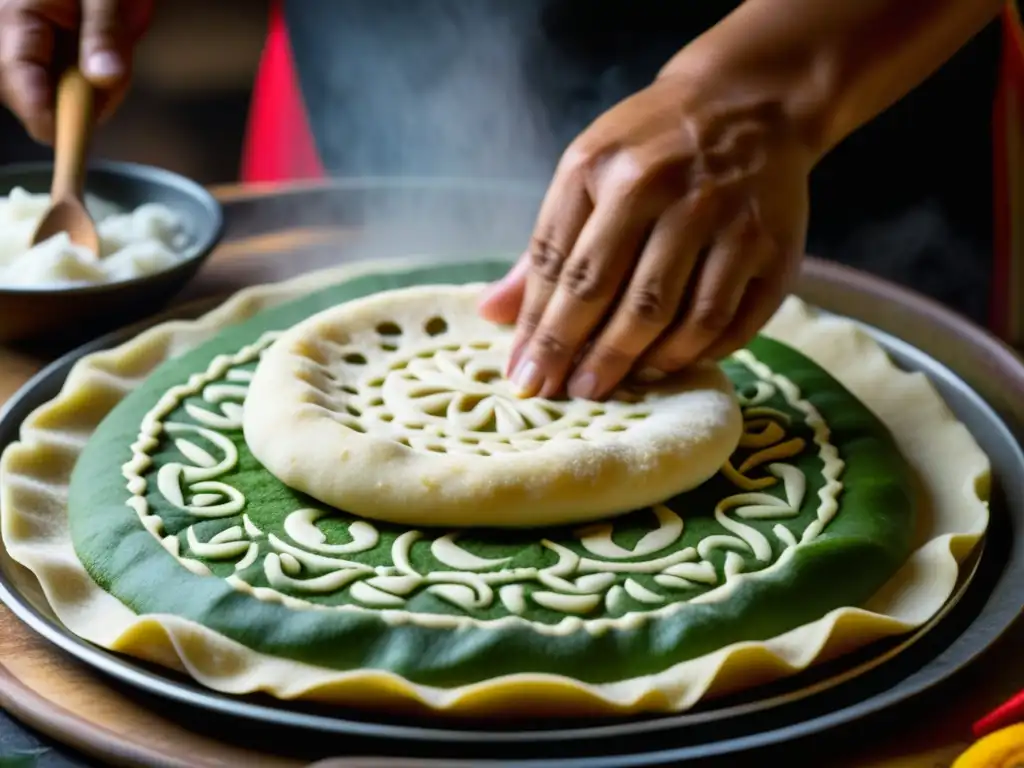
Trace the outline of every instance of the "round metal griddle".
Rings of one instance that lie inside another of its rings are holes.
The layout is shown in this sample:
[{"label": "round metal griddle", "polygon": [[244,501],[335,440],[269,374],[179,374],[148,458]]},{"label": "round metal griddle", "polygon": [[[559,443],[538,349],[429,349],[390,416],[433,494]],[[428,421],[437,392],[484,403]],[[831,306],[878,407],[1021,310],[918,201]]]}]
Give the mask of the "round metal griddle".
[{"label": "round metal griddle", "polygon": [[[385,717],[334,708],[304,706],[257,697],[231,698],[200,687],[189,680],[91,646],[60,627],[37,592],[24,588],[24,574],[0,551],[0,597],[25,623],[67,652],[111,676],[111,684],[132,692],[144,706],[174,707],[176,718],[196,728],[253,741],[302,738],[311,757],[333,753],[428,754],[484,759],[501,757],[503,765],[536,765],[544,759],[559,758],[559,765],[589,767],[676,764],[689,759],[728,755],[796,739],[883,714],[898,703],[902,711],[980,655],[1004,632],[1024,606],[1024,460],[1019,443],[1024,433],[1024,363],[991,337],[932,303],[870,277],[812,260],[808,263],[800,293],[813,304],[860,320],[902,368],[924,372],[991,458],[995,478],[988,543],[964,569],[969,574],[943,614],[920,633],[880,645],[774,685],[711,703],[681,715],[620,720],[497,724]],[[276,216],[294,221],[312,213],[334,223],[358,210],[375,211],[372,185],[356,197],[356,189],[314,190],[308,198],[302,190],[236,211],[236,234],[273,225]],[[0,450],[17,437],[20,423],[30,411],[55,395],[75,361],[85,354],[117,344],[133,334],[128,330],[100,339],[62,358],[35,377],[0,413]],[[430,218],[431,205],[441,203],[413,185],[387,198],[399,211],[403,193],[422,196],[412,230]],[[206,302],[177,311],[174,316],[194,316],[211,305]],[[351,253],[372,255],[365,241]],[[370,208],[343,205],[346,198]],[[339,750],[338,735],[346,735],[345,748]],[[229,234],[233,213],[228,205]]]}]

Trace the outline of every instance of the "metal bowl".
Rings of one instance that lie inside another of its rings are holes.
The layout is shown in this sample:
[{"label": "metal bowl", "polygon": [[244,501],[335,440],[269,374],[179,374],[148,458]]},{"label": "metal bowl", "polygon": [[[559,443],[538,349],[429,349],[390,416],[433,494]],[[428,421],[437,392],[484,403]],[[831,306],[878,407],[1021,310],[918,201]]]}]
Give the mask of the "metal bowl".
[{"label": "metal bowl", "polygon": [[[178,212],[186,223],[187,242],[182,259],[171,268],[146,276],[101,284],[67,287],[0,287],[0,343],[19,341],[77,337],[86,327],[93,331],[134,321],[157,310],[183,288],[197,272],[219,241],[223,230],[223,214],[219,202],[200,185],[172,172],[154,167],[128,163],[99,162],[90,164],[86,181],[86,191],[129,211],[145,203],[160,203]],[[53,171],[51,162],[0,166],[0,195],[6,195],[16,186],[34,193],[48,193]]]}]

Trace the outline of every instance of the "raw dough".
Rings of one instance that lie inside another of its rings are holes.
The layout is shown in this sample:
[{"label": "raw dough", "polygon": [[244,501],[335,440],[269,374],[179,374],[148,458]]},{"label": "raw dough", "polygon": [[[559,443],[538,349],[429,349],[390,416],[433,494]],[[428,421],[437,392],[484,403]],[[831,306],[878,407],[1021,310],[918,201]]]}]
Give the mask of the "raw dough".
[{"label": "raw dough", "polygon": [[738,444],[743,421],[730,382],[717,366],[705,365],[653,386],[625,388],[609,401],[520,399],[502,373],[513,331],[481,319],[476,308],[482,284],[455,286],[421,286],[385,292],[324,311],[288,330],[263,355],[245,400],[244,437],[254,456],[282,482],[333,507],[372,519],[417,526],[492,527],[531,527],[585,522],[656,503],[700,485],[718,471]]},{"label": "raw dough", "polygon": [[[899,450],[921,482],[917,525],[904,566],[865,603],[831,610],[803,625],[769,638],[714,648],[657,672],[624,679],[592,681],[559,672],[509,674],[466,684],[411,679],[380,664],[342,669],[280,656],[281,643],[290,637],[309,653],[318,643],[335,654],[375,652],[385,662],[404,647],[414,651],[401,657],[444,671],[453,637],[489,664],[510,662],[485,644],[473,645],[471,633],[452,633],[430,653],[420,651],[423,629],[395,621],[390,638],[362,647],[335,642],[309,628],[340,612],[320,609],[295,612],[284,605],[257,600],[217,579],[184,570],[192,552],[162,549],[159,516],[142,517],[123,500],[140,489],[122,477],[92,478],[94,489],[112,501],[76,518],[87,527],[73,536],[67,507],[71,471],[101,424],[123,423],[111,461],[130,460],[130,449],[149,451],[161,441],[152,435],[136,440],[140,422],[131,411],[153,407],[150,398],[180,384],[182,368],[199,371],[216,363],[228,377],[231,353],[316,311],[381,290],[427,282],[495,279],[508,267],[503,262],[427,266],[402,263],[357,265],[245,291],[199,321],[166,323],[117,348],[87,356],[76,365],[59,396],[26,419],[20,442],[9,446],[0,462],[0,507],[6,552],[28,570],[14,570],[24,591],[42,590],[55,614],[72,631],[98,645],[182,670],[204,684],[227,693],[265,692],[284,699],[302,698],[367,707],[410,704],[461,714],[623,713],[684,710],[706,697],[779,678],[876,640],[918,628],[937,613],[954,590],[962,562],[987,529],[988,459],[923,376],[898,371],[875,342],[848,320],[819,316],[791,297],[765,330],[769,336],[784,341],[829,370],[890,428]],[[157,612],[110,593],[114,573],[118,592],[136,591],[165,605]],[[94,552],[104,570],[89,574],[76,553],[74,539]],[[355,613],[349,626],[353,639],[377,616]],[[226,532],[214,543],[196,530],[197,544],[228,545],[240,540]],[[227,416],[223,388],[195,402],[212,402]],[[597,631],[592,639],[615,647],[617,632]],[[580,670],[588,676],[602,675],[602,661]],[[783,607],[808,608],[805,599],[781,601]],[[270,618],[258,631],[251,626],[257,612]],[[310,530],[299,520],[292,529],[303,539]],[[827,597],[828,581],[813,581]],[[143,461],[125,468],[145,472]],[[757,584],[756,573],[738,582]],[[99,526],[100,514],[114,526]],[[242,523],[243,537],[255,535]]]},{"label": "raw dough", "polygon": [[0,197],[0,287],[61,288],[126,280],[160,272],[181,262],[188,239],[186,228],[180,215],[163,204],[147,203],[132,211],[123,211],[106,201],[87,195],[85,202],[96,223],[100,241],[100,260],[86,249],[72,243],[66,233],[60,233],[33,247],[31,241],[37,226],[49,207],[49,194],[32,194],[15,187],[7,197]]},{"label": "raw dough", "polygon": [[[853,397],[809,360],[775,342],[760,337],[722,366],[736,386],[744,415],[743,439],[714,479],[690,491],[596,525],[521,530],[423,529],[368,522],[285,487],[255,460],[241,433],[241,412],[256,361],[277,335],[270,332],[205,364],[193,355],[171,362],[93,435],[75,470],[68,510],[79,555],[95,578],[126,603],[147,614],[185,609],[204,624],[218,623],[228,603],[236,603],[224,631],[245,633],[257,646],[273,625],[277,654],[348,669],[352,647],[393,646],[396,623],[421,634],[413,656],[390,652],[386,665],[410,675],[457,680],[484,662],[491,674],[544,670],[576,675],[585,680],[633,676],[741,638],[765,637],[815,618],[826,607],[858,603],[871,595],[906,559],[916,511],[910,471],[884,427]],[[149,577],[140,583],[110,560],[114,549]],[[275,616],[276,603],[295,609],[330,608],[302,621],[291,615]],[[265,604],[217,596],[221,580]],[[376,626],[353,621],[353,611],[390,617]],[[130,462],[121,464],[125,433],[137,429]],[[443,647],[443,670],[431,668],[435,653],[420,653],[433,643]],[[619,632],[615,648],[602,647],[600,638],[609,628]],[[206,358],[225,346],[217,341],[196,351]],[[648,647],[650,623],[665,649]],[[153,546],[157,540],[177,563]],[[775,603],[780,595],[801,598]],[[121,475],[123,487],[108,482]],[[429,630],[463,630],[454,635]]]}]

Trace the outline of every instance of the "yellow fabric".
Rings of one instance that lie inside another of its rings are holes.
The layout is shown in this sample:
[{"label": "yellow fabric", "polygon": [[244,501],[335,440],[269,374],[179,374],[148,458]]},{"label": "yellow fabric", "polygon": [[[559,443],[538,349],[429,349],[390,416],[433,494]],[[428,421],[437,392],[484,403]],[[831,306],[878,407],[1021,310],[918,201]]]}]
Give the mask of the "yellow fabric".
[{"label": "yellow fabric", "polygon": [[956,759],[951,768],[1024,768],[1024,723],[1020,723],[989,734],[978,741]]}]

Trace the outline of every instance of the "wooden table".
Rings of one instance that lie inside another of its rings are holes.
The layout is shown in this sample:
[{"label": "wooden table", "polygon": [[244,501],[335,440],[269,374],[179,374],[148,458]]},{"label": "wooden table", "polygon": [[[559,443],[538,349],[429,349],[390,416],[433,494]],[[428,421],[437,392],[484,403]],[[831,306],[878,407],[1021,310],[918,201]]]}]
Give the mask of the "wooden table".
[{"label": "wooden table", "polygon": [[[57,740],[112,763],[180,766],[185,767],[256,765],[276,766],[303,765],[303,761],[263,756],[201,736],[112,689],[106,679],[58,651],[21,624],[7,609],[0,606],[0,705],[17,718]],[[1024,625],[1019,624],[987,657],[959,677],[955,696],[946,695],[928,705],[913,723],[900,723],[896,733],[879,740],[862,734],[855,749],[848,744],[835,752],[826,744],[815,749],[829,752],[808,757],[808,764],[865,768],[936,768],[947,766],[970,742],[970,722],[1024,686],[1024,662],[1017,650],[1024,647]],[[330,249],[310,247],[343,240],[354,233],[324,229],[291,231],[224,243],[179,301],[230,292],[251,284],[279,280],[302,271],[330,265]],[[64,350],[32,348],[0,349],[0,404],[16,392],[26,380]],[[227,200],[274,190],[218,189],[220,198]]]}]

